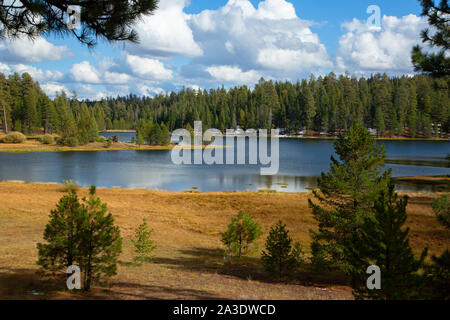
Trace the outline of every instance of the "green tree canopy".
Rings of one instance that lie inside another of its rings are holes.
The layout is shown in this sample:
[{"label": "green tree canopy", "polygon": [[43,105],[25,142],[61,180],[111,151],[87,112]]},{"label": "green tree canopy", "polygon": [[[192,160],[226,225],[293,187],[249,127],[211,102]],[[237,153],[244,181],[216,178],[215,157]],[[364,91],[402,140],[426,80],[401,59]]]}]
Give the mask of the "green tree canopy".
[{"label": "green tree canopy", "polygon": [[[80,42],[88,46],[95,46],[98,38],[102,38],[111,41],[138,41],[136,31],[132,28],[135,22],[144,15],[149,15],[157,9],[158,0],[140,0],[132,1],[112,0],[84,1],[62,0],[30,1],[14,1],[2,2],[0,6],[0,37],[15,38],[25,36],[34,38],[40,35],[52,33],[63,36],[70,35],[75,37]],[[67,22],[71,7],[78,7],[80,15],[79,19],[80,29],[71,28]]]},{"label": "green tree canopy", "polygon": [[257,222],[255,222],[250,214],[243,211],[240,211],[237,216],[238,217],[233,218],[226,231],[222,235],[222,241],[227,247],[230,253],[236,253],[240,258],[243,253],[247,253],[250,245],[258,238],[262,235],[261,228]]},{"label": "green tree canopy", "polygon": [[340,264],[345,262],[344,250],[351,235],[358,231],[363,221],[373,211],[373,204],[381,191],[386,189],[390,176],[390,172],[381,173],[384,166],[385,151],[383,146],[379,147],[366,129],[360,125],[353,125],[348,131],[341,135],[334,143],[336,153],[341,161],[337,161],[332,155],[330,169],[327,173],[323,173],[318,180],[318,190],[314,190],[313,194],[318,202],[309,201],[315,219],[318,223],[318,231],[310,230],[313,239],[312,248],[314,257],[323,260]]},{"label": "green tree canopy", "polygon": [[262,261],[264,266],[267,271],[278,274],[279,278],[281,278],[283,274],[292,270],[300,264],[302,256],[302,252],[300,244],[299,242],[293,244],[293,239],[289,236],[289,232],[286,228],[286,225],[280,220],[277,224],[272,227],[265,243],[265,249],[262,253]]},{"label": "green tree canopy", "polygon": [[450,75],[450,58],[448,54],[450,49],[450,9],[448,4],[448,0],[439,0],[439,5],[433,0],[420,0],[422,7],[422,16],[427,17],[430,26],[433,30],[427,29],[423,30],[421,35],[422,39],[422,42],[427,44],[432,48],[436,48],[440,50],[437,52],[425,53],[419,45],[415,46],[412,51],[412,60],[415,70],[421,72],[437,77],[447,76]]},{"label": "green tree canopy", "polygon": [[[399,199],[394,190],[394,186],[390,185],[388,191],[382,191],[375,203],[375,215],[366,217],[359,233],[353,233],[351,242],[345,249],[350,265],[349,272],[352,277],[353,294],[359,299],[401,300],[419,298],[422,278],[416,273],[422,266],[428,250],[423,250],[419,259],[415,258],[410,246],[408,236],[409,228],[402,229],[407,218],[406,209],[408,197]],[[381,289],[368,290],[366,282],[368,277],[366,270],[371,265],[379,266],[381,273]]]}]

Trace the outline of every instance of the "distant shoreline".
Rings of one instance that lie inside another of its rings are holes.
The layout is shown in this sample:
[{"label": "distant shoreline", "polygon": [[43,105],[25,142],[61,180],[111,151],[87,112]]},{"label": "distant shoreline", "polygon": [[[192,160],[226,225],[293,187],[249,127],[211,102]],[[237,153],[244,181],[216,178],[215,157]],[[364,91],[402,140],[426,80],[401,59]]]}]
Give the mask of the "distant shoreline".
[{"label": "distant shoreline", "polygon": [[[94,142],[74,147],[57,145],[56,144],[46,145],[41,143],[38,136],[29,136],[25,142],[18,144],[12,144],[0,143],[0,153],[18,153],[41,152],[57,152],[108,151],[123,151],[130,150],[139,151],[162,150],[170,150],[176,146],[174,145],[162,146],[138,145],[128,142],[119,142],[113,143],[109,146],[101,142]],[[374,138],[378,141],[450,141],[448,138],[417,138],[395,137],[390,138],[386,137]],[[323,136],[279,136],[280,139],[326,140],[335,140],[337,137]],[[119,131],[115,130],[109,130],[107,131],[100,131],[100,133],[107,133],[111,134],[116,133],[133,133],[133,130],[123,130]],[[239,135],[228,135],[234,137],[239,137]],[[223,135],[224,138],[227,135]]]},{"label": "distant shoreline", "polygon": [[[373,137],[377,140],[384,141],[384,140],[389,141],[397,141],[395,140],[401,141],[405,140],[418,141],[450,141],[450,138],[433,137],[429,138],[415,138],[403,137],[399,136],[397,137]],[[282,135],[284,136],[279,136],[280,139],[304,139],[333,140],[337,138],[336,136],[286,136]],[[98,133],[136,133],[136,130],[103,130]],[[226,134],[222,136],[231,136],[235,137],[240,135],[226,135]],[[270,135],[267,136],[270,137]]]}]

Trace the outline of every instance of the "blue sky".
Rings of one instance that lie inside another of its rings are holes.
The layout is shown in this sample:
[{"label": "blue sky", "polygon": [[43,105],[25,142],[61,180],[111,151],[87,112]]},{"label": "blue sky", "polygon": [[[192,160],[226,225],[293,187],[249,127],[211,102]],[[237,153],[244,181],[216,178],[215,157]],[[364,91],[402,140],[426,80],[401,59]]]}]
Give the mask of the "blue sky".
[{"label": "blue sky", "polygon": [[[159,9],[153,17],[147,17],[136,26],[141,41],[138,45],[100,43],[93,50],[89,50],[72,39],[59,39],[51,36],[37,39],[34,43],[26,39],[0,42],[0,73],[28,72],[41,83],[42,87],[50,96],[61,90],[71,92],[75,90],[80,98],[99,99],[106,96],[132,93],[149,96],[186,87],[210,89],[223,85],[227,87],[245,84],[251,86],[262,76],[267,79],[295,81],[300,78],[307,78],[310,74],[323,75],[332,71],[338,74],[346,72],[354,76],[369,75],[376,72],[385,72],[391,75],[413,74],[409,56],[412,46],[419,42],[420,31],[426,26],[426,20],[420,17],[420,6],[417,0],[388,1],[384,0],[324,0],[320,1],[304,0],[266,0],[262,1],[234,0],[161,0]],[[370,15],[366,11],[369,5],[377,5],[381,11],[380,27],[367,26],[366,21]]]}]

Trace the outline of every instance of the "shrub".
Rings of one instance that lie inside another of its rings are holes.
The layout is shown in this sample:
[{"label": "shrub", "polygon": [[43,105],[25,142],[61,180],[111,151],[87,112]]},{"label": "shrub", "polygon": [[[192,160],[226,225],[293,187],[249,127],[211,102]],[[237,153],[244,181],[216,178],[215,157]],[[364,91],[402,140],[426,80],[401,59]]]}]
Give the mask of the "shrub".
[{"label": "shrub", "polygon": [[136,255],[133,260],[142,262],[146,261],[151,261],[154,256],[152,253],[156,246],[154,241],[150,239],[151,236],[154,230],[153,229],[149,229],[145,219],[143,219],[143,223],[139,225],[135,231],[135,239],[132,239],[132,243],[134,244]]},{"label": "shrub", "polygon": [[242,253],[248,253],[249,245],[257,239],[262,234],[260,226],[255,222],[250,214],[240,211],[236,218],[232,218],[232,220],[228,227],[227,231],[222,234],[222,242],[227,246],[229,254],[232,252],[238,254],[238,257],[241,257]]},{"label": "shrub", "polygon": [[303,262],[303,252],[300,243],[296,242],[292,247],[292,239],[289,235],[289,231],[286,229],[286,225],[280,220],[275,226],[271,227],[271,230],[265,244],[266,249],[262,253],[262,261],[266,270],[272,273],[277,273],[281,279],[283,272],[287,272],[292,270]]},{"label": "shrub", "polygon": [[26,136],[19,132],[11,132],[4,137],[3,140],[4,143],[8,143],[15,144],[22,143],[26,140]]},{"label": "shrub", "polygon": [[112,144],[111,140],[106,140],[104,147],[107,148],[111,147]]},{"label": "shrub", "polygon": [[78,182],[73,182],[73,180],[71,179],[66,179],[68,180],[63,180],[63,184],[65,188],[64,187],[64,191],[68,192],[71,191],[77,191],[79,188]]},{"label": "shrub", "polygon": [[78,146],[79,142],[77,138],[75,137],[70,137],[66,138],[66,139],[62,141],[62,144],[67,146],[74,147]]},{"label": "shrub", "polygon": [[54,139],[53,136],[52,136],[48,134],[45,135],[40,138],[41,143],[44,144],[52,144],[54,143]]},{"label": "shrub", "polygon": [[445,227],[450,228],[450,200],[448,195],[444,195],[440,198],[434,199],[432,202],[432,206],[435,213],[439,220]]},{"label": "shrub", "polygon": [[106,141],[106,138],[103,136],[99,136],[96,140],[96,142],[98,142],[102,143]]}]

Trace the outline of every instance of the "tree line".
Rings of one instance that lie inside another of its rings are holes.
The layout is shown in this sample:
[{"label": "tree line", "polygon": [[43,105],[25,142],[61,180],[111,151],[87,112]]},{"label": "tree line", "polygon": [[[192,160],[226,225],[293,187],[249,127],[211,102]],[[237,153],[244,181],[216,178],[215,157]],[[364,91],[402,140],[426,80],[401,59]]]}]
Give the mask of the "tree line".
[{"label": "tree line", "polygon": [[420,137],[446,136],[450,130],[449,77],[433,78],[421,75],[410,77],[405,76],[389,78],[386,74],[376,74],[367,79],[333,74],[294,82],[281,82],[265,81],[262,77],[252,90],[245,85],[228,89],[223,88],[196,91],[189,88],[152,97],[139,97],[133,94],[122,97],[110,98],[99,101],[80,101],[74,92],[71,98],[64,92],[58,93],[52,101],[27,72],[20,76],[16,72],[7,78],[0,73],[0,104],[3,112],[2,127],[26,133],[56,133],[68,136],[76,136],[80,143],[94,139],[89,132],[99,130],[139,129],[153,123],[170,131],[179,128],[193,127],[193,121],[202,120],[204,129],[215,128],[223,131],[228,128],[282,128],[286,133],[295,134],[304,130],[305,134],[334,133],[344,130],[357,123],[376,130],[378,136],[397,136]]}]

